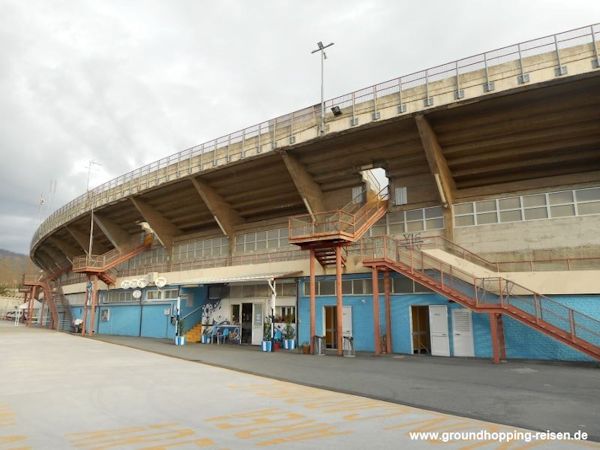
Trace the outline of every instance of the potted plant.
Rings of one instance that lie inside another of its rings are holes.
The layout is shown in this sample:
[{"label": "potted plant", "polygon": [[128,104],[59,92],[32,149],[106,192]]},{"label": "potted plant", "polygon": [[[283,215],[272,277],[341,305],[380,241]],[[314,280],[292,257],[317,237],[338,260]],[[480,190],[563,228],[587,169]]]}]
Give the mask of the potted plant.
[{"label": "potted plant", "polygon": [[181,346],[181,345],[185,345],[185,334],[183,333],[184,327],[184,319],[178,319],[176,323],[176,331],[175,344]]},{"label": "potted plant", "polygon": [[263,332],[262,351],[265,352],[271,352],[272,350],[271,331],[271,323],[269,317],[267,316],[264,321],[263,326]]},{"label": "potted plant", "polygon": [[284,348],[288,350],[294,350],[295,346],[295,339],[294,341],[295,334],[295,330],[292,324],[292,319],[289,315],[286,319],[286,324],[283,335],[284,337]]}]

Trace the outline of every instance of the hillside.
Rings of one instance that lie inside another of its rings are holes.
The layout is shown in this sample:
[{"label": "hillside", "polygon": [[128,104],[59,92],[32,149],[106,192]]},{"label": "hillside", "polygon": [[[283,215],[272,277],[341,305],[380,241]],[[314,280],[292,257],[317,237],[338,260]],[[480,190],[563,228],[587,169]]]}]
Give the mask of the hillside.
[{"label": "hillside", "polygon": [[21,254],[11,252],[6,250],[0,249],[0,285],[6,285],[10,287],[14,287],[15,283],[20,284],[21,282],[22,274],[29,270],[31,270],[33,267],[28,256]]}]

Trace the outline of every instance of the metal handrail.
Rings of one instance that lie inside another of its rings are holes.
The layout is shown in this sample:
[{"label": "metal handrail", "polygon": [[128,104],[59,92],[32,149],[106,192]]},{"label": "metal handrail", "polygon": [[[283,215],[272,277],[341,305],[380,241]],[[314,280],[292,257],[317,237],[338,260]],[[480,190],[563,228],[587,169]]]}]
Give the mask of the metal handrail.
[{"label": "metal handrail", "polygon": [[511,307],[531,316],[537,321],[543,321],[570,335],[572,340],[578,339],[587,343],[600,347],[600,321],[590,316],[568,307],[513,281],[500,277],[476,277],[463,270],[424,252],[416,246],[408,246],[403,242],[388,236],[380,236],[367,239],[361,247],[364,261],[382,259],[403,264],[409,268],[411,272],[419,272],[425,276],[434,279],[444,288],[451,289],[467,297],[474,308],[488,308],[496,306],[507,310]]},{"label": "metal handrail", "polygon": [[[123,196],[146,190],[165,182],[185,177],[213,167],[262,152],[269,145],[272,150],[280,143],[290,145],[301,132],[318,127],[318,104],[275,118],[173,154],[129,172],[94,188],[63,206],[50,215],[35,232],[31,242],[32,250],[46,234],[90,209],[99,207]],[[584,45],[593,44],[594,58],[598,59],[597,41],[600,31],[594,30],[598,23],[514,44],[402,76],[325,101],[327,108],[338,106],[342,108],[352,108],[353,117],[358,106],[377,111],[379,103],[385,98],[386,106],[399,105],[400,112],[407,103],[422,101],[424,97],[413,90],[424,87],[426,101],[431,97],[446,94],[474,84],[474,80],[460,80],[468,74],[479,70],[485,72],[484,79],[476,79],[477,84],[484,80],[485,84],[503,79],[508,75],[490,73],[490,67],[518,60],[522,77],[530,57],[533,70],[544,70],[534,56],[556,52],[559,65],[561,44]],[[456,78],[456,85],[430,92],[430,85],[437,81],[449,79]],[[119,186],[119,192],[108,193]],[[241,146],[237,152],[232,148],[236,145]],[[211,152],[213,158],[203,157]],[[310,139],[318,137],[316,131]],[[416,98],[410,97],[411,89]]]},{"label": "metal handrail", "polygon": [[[387,200],[387,193],[384,188],[377,193],[374,197],[363,204],[358,204],[358,210],[353,202],[346,204],[342,209],[335,211],[323,213],[309,214],[291,217],[289,220],[289,239],[296,239],[309,237],[318,234],[329,234],[346,233],[356,238],[355,234],[359,230],[367,223],[374,213],[384,205]],[[325,220],[321,220],[320,217],[325,217]]]}]

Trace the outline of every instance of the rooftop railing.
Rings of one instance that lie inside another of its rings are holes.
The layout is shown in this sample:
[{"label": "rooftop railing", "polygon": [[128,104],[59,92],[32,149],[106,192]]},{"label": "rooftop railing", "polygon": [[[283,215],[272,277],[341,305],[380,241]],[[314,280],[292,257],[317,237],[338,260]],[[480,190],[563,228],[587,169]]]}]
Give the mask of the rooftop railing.
[{"label": "rooftop railing", "polygon": [[[343,110],[343,116],[350,119],[348,126],[358,126],[359,116],[367,115],[373,120],[381,119],[381,111],[394,109],[397,115],[414,112],[433,106],[480,95],[493,91],[504,80],[517,78],[519,84],[527,84],[534,73],[554,69],[556,77],[567,74],[566,64],[589,59],[591,63],[587,71],[598,68],[600,61],[597,41],[600,36],[600,23],[523,42],[482,53],[399,77],[325,101],[327,111],[336,105]],[[170,181],[186,177],[234,161],[272,150],[276,148],[319,137],[318,128],[320,105],[314,105],[252,126],[187,149],[136,169],[98,186],[61,207],[49,216],[35,232],[31,242],[32,249],[50,232],[90,210]],[[326,121],[331,124],[334,115],[327,113]],[[574,53],[567,49],[577,47]],[[549,57],[540,59],[541,54]]]}]

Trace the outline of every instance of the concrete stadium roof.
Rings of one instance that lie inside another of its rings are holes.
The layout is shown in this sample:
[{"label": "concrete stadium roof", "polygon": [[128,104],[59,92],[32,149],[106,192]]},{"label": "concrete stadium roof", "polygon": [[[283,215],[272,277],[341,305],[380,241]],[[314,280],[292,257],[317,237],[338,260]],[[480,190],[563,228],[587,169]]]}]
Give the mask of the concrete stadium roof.
[{"label": "concrete stadium roof", "polygon": [[439,185],[432,174],[432,151],[446,159],[442,182],[451,190],[451,201],[557,185],[583,183],[599,179],[600,109],[600,76],[597,47],[592,45],[589,27],[557,35],[558,53],[553,36],[508,47],[383,83],[327,102],[327,107],[340,106],[340,115],[326,114],[327,132],[320,136],[316,107],[283,116],[167,158],[113,180],[57,210],[40,226],[32,240],[31,257],[47,270],[66,264],[72,257],[86,252],[91,208],[95,213],[94,253],[102,253],[118,246],[141,231],[140,223],[148,222],[168,249],[178,240],[195,236],[233,235],[259,223],[284,222],[291,215],[340,207],[347,199],[344,192],[362,183],[360,171],[371,167],[383,167],[393,186],[410,186],[412,208],[440,204]]}]

